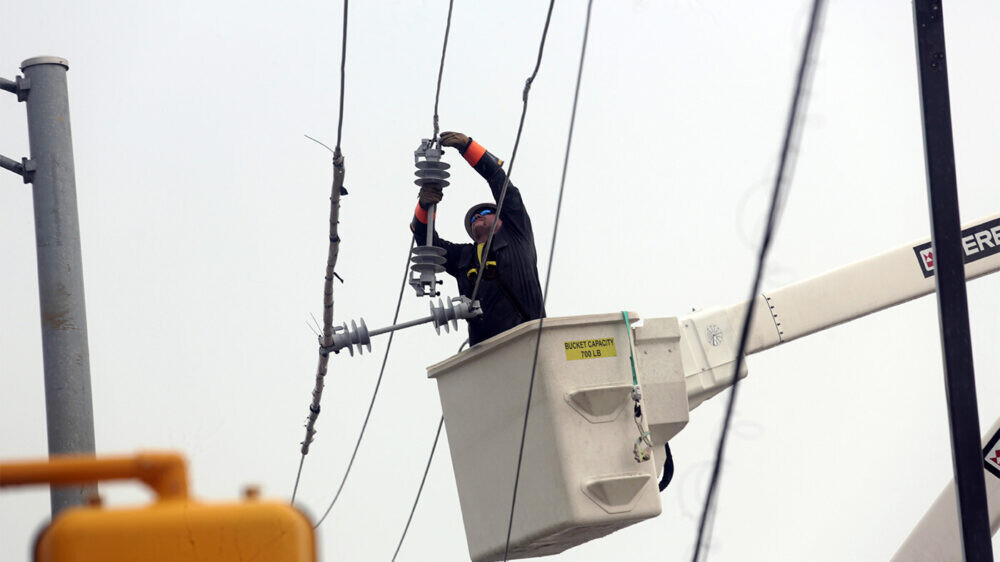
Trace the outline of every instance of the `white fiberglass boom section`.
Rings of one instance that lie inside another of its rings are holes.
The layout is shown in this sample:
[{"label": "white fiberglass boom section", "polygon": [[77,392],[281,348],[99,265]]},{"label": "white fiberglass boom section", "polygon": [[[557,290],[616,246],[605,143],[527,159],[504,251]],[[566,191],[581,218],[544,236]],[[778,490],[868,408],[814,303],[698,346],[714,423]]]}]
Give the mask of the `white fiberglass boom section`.
[{"label": "white fiberglass boom section", "polygon": [[[749,355],[934,292],[934,258],[929,237],[870,258],[782,288],[760,294],[751,323],[747,351]],[[682,346],[691,409],[729,385],[740,329],[744,318],[746,302],[728,307],[696,312],[679,320],[687,344]],[[1000,213],[963,225],[962,236],[967,280],[1000,270]]]},{"label": "white fiberglass boom section", "polygon": [[[952,561],[959,562],[963,560],[963,546],[959,532],[957,503],[954,478],[947,485],[892,558],[892,562],[943,562]],[[991,533],[995,535],[1000,527],[1000,417],[983,436],[985,481]]]}]

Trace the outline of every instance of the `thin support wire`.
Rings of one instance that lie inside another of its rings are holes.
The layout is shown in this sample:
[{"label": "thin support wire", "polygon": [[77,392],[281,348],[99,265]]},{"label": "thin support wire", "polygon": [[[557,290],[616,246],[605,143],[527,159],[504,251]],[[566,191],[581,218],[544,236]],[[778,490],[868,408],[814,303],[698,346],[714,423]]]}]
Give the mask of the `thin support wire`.
[{"label": "thin support wire", "polygon": [[438,107],[440,95],[445,58],[450,30],[451,19],[453,7],[453,0],[449,0],[449,4],[446,27],[443,44],[436,89],[433,120],[433,134],[432,139],[437,140],[439,132],[439,122]]},{"label": "thin support wire", "polygon": [[[587,10],[579,63],[571,113],[571,117],[565,150],[554,224],[542,302],[540,313],[545,309],[551,278],[556,243],[567,174],[569,158],[575,125],[578,102],[589,32],[593,0],[588,0]],[[536,337],[535,348],[523,421],[522,432],[519,448],[512,499],[505,542],[504,555],[504,561],[508,560],[510,543],[518,488],[521,469],[533,388],[536,373],[538,356],[544,318],[540,318]]]},{"label": "thin support wire", "polygon": [[324,147],[333,154],[335,154],[335,151],[327,145],[321,141],[307,134],[303,134],[307,139],[311,140],[320,145]]},{"label": "thin support wire", "polygon": [[709,512],[713,511],[714,498],[720,476],[725,446],[734,410],[739,379],[738,374],[745,354],[749,333],[750,321],[753,315],[760,287],[763,270],[778,218],[784,187],[790,177],[793,162],[792,147],[801,131],[800,118],[804,95],[812,75],[812,58],[822,16],[824,0],[814,0],[808,29],[802,49],[795,86],[788,115],[778,168],[772,190],[767,222],[760,247],[754,280],[750,291],[732,376],[731,391],[718,443],[713,470],[701,515],[698,533],[692,558],[692,562],[698,562],[709,521]]},{"label": "thin support wire", "polygon": [[[339,498],[351,470],[364,435],[380,388],[395,333],[393,330],[389,335],[379,374],[377,380],[364,421],[345,472],[334,496],[323,515],[313,528],[318,528],[328,515]],[[401,284],[393,318],[392,324],[396,324],[398,320],[408,275],[409,256],[416,241],[411,238],[411,244],[408,250]]]},{"label": "thin support wire", "polygon": [[[550,0],[542,36],[540,41],[536,63],[532,73],[526,81],[522,95],[523,105],[514,145],[505,179],[497,204],[496,216],[500,218],[506,193],[508,188],[522,133],[528,105],[528,95],[533,81],[536,77],[540,67],[543,53],[555,0]],[[479,270],[482,271],[492,243],[498,223],[494,221],[480,258]],[[475,302],[483,275],[478,275],[470,299]]]}]

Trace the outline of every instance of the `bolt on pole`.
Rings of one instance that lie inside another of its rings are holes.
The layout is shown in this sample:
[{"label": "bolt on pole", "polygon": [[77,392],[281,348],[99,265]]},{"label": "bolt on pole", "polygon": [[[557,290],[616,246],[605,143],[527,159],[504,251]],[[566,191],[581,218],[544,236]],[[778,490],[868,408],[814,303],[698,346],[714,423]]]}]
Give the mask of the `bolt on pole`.
[{"label": "bolt on pole", "polygon": [[[94,426],[79,224],[69,110],[67,81],[68,61],[57,57],[37,57],[23,61],[21,69],[29,86],[26,98],[30,156],[36,167],[32,180],[43,352],[48,448],[50,455],[95,453]],[[66,507],[83,504],[90,494],[96,492],[96,486],[71,486],[51,489],[51,506],[53,516]]]}]

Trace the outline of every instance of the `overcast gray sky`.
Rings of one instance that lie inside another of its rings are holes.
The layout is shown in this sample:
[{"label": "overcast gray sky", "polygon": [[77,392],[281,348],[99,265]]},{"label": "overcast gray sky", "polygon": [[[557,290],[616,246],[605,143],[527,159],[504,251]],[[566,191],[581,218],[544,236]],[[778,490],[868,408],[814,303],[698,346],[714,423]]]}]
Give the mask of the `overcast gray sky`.
[{"label": "overcast gray sky", "polygon": [[[0,40],[0,76],[13,79],[22,60],[44,54],[68,58],[98,452],[107,454],[166,447],[188,455],[194,493],[205,499],[233,499],[245,483],[259,483],[268,497],[287,498],[291,492],[316,363],[315,338],[306,325],[310,312],[320,317],[331,168],[327,151],[303,138],[304,132],[333,144],[336,134],[341,3],[36,1],[5,5],[5,30]],[[645,319],[736,302],[745,297],[808,12],[807,1],[596,1],[547,309],[551,317],[635,309]],[[883,560],[892,554],[949,478],[951,469],[935,301],[925,298],[751,357],[726,462],[711,550],[713,560]],[[907,2],[830,1],[794,175],[764,286],[774,288],[927,236],[928,225],[911,8]],[[447,1],[353,2],[349,22],[343,147],[350,195],[342,201],[337,322],[364,317],[371,328],[390,322],[406,255],[414,198],[412,150],[432,131],[433,96]],[[317,536],[324,560],[390,559],[421,477],[440,411],[436,387],[423,369],[455,352],[465,333],[436,336],[427,325],[397,335],[367,436],[344,494]],[[501,158],[510,156],[521,107],[521,89],[534,63],[547,3],[456,1],[441,97],[441,128],[466,132]],[[42,457],[47,452],[31,191],[14,174],[2,173],[0,188],[0,459]],[[957,166],[963,221],[998,212],[1000,9],[990,1],[948,2],[945,14]],[[533,216],[542,273],[546,267],[585,8],[584,1],[558,2],[513,175]],[[558,561],[614,560],[641,553],[663,560],[688,560],[724,403],[716,398],[693,412],[688,427],[672,442],[677,471],[658,517],[551,558]],[[333,357],[316,442],[306,462],[298,499],[311,514],[322,514],[344,470],[374,385],[386,339],[375,338],[372,355]],[[448,448],[442,440],[400,560],[461,560],[468,554]],[[968,285],[982,426],[1000,416],[999,275]],[[49,507],[47,490],[0,493],[0,559],[23,560]],[[451,151],[453,179],[438,214],[442,236],[461,241],[464,210],[489,196],[485,183]],[[24,106],[0,96],[0,154],[28,156]],[[150,497],[136,485],[103,486],[109,504],[143,503]],[[427,304],[406,291],[401,318],[423,316]]]}]

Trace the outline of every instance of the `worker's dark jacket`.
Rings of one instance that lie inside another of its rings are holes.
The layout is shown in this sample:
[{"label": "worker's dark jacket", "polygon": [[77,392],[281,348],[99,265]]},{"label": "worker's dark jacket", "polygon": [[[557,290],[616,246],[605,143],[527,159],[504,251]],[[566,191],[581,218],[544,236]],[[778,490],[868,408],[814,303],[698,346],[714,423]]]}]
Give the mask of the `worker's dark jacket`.
[{"label": "worker's dark jacket", "polygon": [[[519,190],[509,183],[499,217],[502,223],[495,233],[487,261],[496,261],[495,274],[489,267],[480,285],[477,297],[484,313],[481,317],[468,320],[470,345],[474,345],[529,320],[543,317],[542,296],[537,269],[537,258],[530,218],[525,209]],[[446,273],[455,277],[461,294],[471,297],[479,267],[476,243],[457,244],[442,239],[434,232],[434,244],[446,250]],[[464,153],[465,159],[488,181],[497,205],[506,175],[497,159],[473,141]],[[427,229],[426,218],[427,212],[418,205],[411,227],[417,244],[425,244]]]}]

